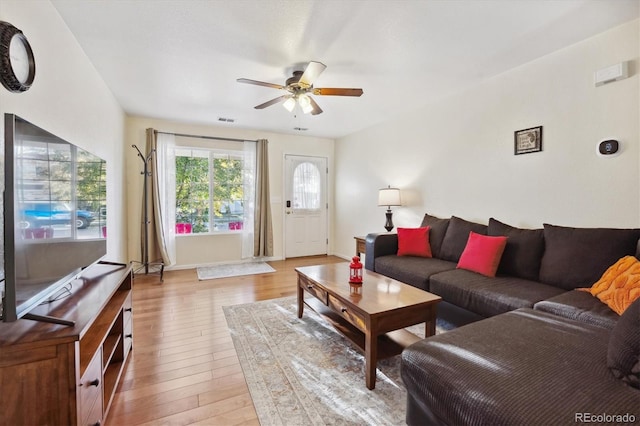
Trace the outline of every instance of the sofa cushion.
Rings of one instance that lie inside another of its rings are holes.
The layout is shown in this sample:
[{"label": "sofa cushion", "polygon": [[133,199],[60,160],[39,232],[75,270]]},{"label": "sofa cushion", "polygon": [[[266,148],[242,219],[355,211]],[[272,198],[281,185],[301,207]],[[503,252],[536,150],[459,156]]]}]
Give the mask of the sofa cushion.
[{"label": "sofa cushion", "polygon": [[638,299],[627,308],[620,318],[617,324],[611,334],[608,347],[607,364],[615,377],[621,379],[633,387],[640,389],[640,299]]},{"label": "sofa cushion", "polygon": [[425,214],[420,227],[424,227],[428,226],[430,228],[429,235],[430,245],[433,257],[440,258],[440,255],[442,243],[449,224],[450,219],[443,219],[427,214]]},{"label": "sofa cushion", "polygon": [[431,276],[429,284],[429,291],[440,296],[446,301],[485,317],[489,317],[524,307],[533,307],[535,303],[555,296],[564,292],[562,289],[536,282],[513,277],[504,277],[500,276],[491,278],[461,269],[439,273]]},{"label": "sofa cushion", "polygon": [[596,297],[608,306],[620,316],[634,300],[640,298],[640,261],[633,256],[625,256],[619,260],[606,271],[603,275],[589,290],[590,294]]},{"label": "sofa cushion", "polygon": [[543,311],[563,317],[584,322],[605,328],[612,329],[617,323],[620,317],[605,304],[588,292],[576,290],[564,292],[554,297],[539,302],[534,305],[535,310]]},{"label": "sofa cushion", "polygon": [[440,258],[446,260],[457,263],[467,243],[470,232],[474,232],[478,234],[487,235],[487,226],[462,219],[455,216],[452,216],[449,222],[442,244],[440,252]]},{"label": "sofa cushion", "polygon": [[432,254],[429,242],[429,227],[411,228],[397,228],[398,240],[398,249],[397,256],[414,256],[431,258]]},{"label": "sofa cushion", "polygon": [[490,277],[495,277],[498,266],[507,242],[507,237],[501,236],[487,236],[470,232],[468,241],[457,265],[457,268],[469,270]]},{"label": "sofa cushion", "polygon": [[403,256],[389,255],[375,258],[375,271],[381,274],[421,289],[429,291],[429,279],[431,275],[443,271],[455,269],[456,264],[454,263],[434,258],[425,258],[409,256]]},{"label": "sofa cushion", "polygon": [[629,413],[640,419],[639,392],[612,376],[606,364],[609,332],[605,329],[527,309],[522,309],[461,327],[457,329],[421,340],[405,349],[401,359],[401,375],[411,399],[423,403],[443,424],[460,425],[538,425],[576,424],[576,413]]},{"label": "sofa cushion", "polygon": [[540,273],[540,281],[569,290],[579,287],[589,287],[598,280],[607,269],[623,256],[635,254],[640,236],[640,229],[582,228],[573,228],[544,224],[545,251],[542,259]]},{"label": "sofa cushion", "polygon": [[508,240],[498,270],[498,274],[512,276],[537,281],[539,277],[540,264],[545,247],[543,229],[523,229],[510,226],[490,217],[488,228],[487,235],[492,236],[507,236]]}]

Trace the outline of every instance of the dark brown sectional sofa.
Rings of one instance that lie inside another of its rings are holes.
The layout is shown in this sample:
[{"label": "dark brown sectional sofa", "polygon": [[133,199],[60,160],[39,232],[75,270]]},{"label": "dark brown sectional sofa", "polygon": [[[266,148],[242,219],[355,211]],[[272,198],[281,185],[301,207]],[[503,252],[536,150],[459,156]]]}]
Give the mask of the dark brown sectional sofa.
[{"label": "dark brown sectional sofa", "polygon": [[[432,258],[397,256],[397,234],[371,234],[367,236],[365,259],[366,268],[439,295],[443,300],[438,311],[449,316],[449,321],[465,326],[421,341],[407,348],[402,354],[402,375],[408,394],[406,421],[411,425],[431,424],[476,425],[608,423],[632,419],[631,424],[640,424],[640,327],[640,299],[621,317],[590,293],[574,289],[592,286],[608,268],[625,255],[634,255],[640,259],[640,229],[571,228],[546,224],[540,229],[523,229],[510,226],[492,218],[487,225],[467,221],[454,216],[446,219],[425,215],[421,226],[428,226]],[[455,268],[471,231],[487,235],[509,237],[495,278]],[[614,374],[616,358],[624,358],[622,373]],[[624,414],[628,417],[605,417]]]}]

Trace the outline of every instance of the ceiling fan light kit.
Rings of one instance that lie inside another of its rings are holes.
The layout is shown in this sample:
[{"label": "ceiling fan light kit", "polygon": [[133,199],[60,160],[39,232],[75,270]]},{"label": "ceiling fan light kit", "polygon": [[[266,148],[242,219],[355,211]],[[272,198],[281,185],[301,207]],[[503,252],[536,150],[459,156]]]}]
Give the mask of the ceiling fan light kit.
[{"label": "ceiling fan light kit", "polygon": [[296,101],[293,97],[289,97],[283,104],[283,107],[289,111],[290,112],[292,112],[295,107],[296,103]]},{"label": "ceiling fan light kit", "polygon": [[290,94],[280,96],[264,103],[253,107],[256,109],[263,109],[269,106],[282,102],[285,109],[292,113],[297,103],[305,114],[317,115],[324,112],[310,95],[311,94],[321,96],[347,96],[358,97],[363,94],[363,90],[359,88],[314,88],[313,83],[326,68],[324,64],[312,60],[307,66],[304,71],[294,71],[293,76],[287,79],[284,86],[276,84],[243,78],[237,79],[237,82],[262,86],[286,91]]},{"label": "ceiling fan light kit", "polygon": [[311,103],[310,99],[306,94],[302,94],[298,96],[298,102],[300,106],[305,114],[311,113],[314,109]]}]

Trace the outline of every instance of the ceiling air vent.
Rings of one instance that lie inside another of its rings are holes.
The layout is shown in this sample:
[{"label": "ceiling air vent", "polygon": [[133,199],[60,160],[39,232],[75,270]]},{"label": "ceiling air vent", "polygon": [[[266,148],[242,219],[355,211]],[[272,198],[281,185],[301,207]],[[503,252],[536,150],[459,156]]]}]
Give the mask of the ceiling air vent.
[{"label": "ceiling air vent", "polygon": [[235,119],[232,118],[218,117],[218,121],[222,122],[233,123],[235,122]]}]

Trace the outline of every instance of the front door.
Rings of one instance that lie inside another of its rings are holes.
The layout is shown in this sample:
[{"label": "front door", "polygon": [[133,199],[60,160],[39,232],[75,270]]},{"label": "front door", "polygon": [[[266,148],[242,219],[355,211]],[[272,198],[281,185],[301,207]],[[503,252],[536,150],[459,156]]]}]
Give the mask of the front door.
[{"label": "front door", "polygon": [[286,155],[285,160],[285,258],[327,254],[327,213],[328,209],[327,198],[327,158],[317,157]]}]

